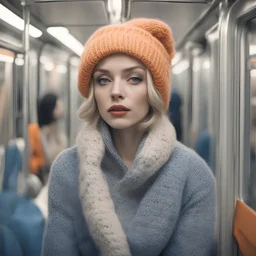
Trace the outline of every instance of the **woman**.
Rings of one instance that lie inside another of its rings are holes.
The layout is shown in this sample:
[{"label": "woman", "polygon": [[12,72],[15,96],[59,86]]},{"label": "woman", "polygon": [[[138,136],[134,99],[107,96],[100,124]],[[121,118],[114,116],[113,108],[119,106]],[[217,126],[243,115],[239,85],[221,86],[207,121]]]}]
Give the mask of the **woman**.
[{"label": "woman", "polygon": [[38,106],[38,120],[41,132],[41,136],[43,141],[43,145],[46,152],[45,152],[48,164],[52,164],[58,154],[62,151],[67,148],[67,142],[66,137],[63,132],[59,129],[58,125],[58,121],[63,117],[63,109],[62,102],[55,93],[46,93],[40,100]]},{"label": "woman", "polygon": [[77,146],[67,150],[59,156],[53,165],[50,180],[49,207],[49,219],[45,233],[42,255],[104,255],[119,256],[134,255],[138,256],[177,255],[209,255],[214,246],[215,206],[215,183],[213,175],[203,160],[188,148],[177,142],[174,129],[164,112],[168,107],[170,91],[169,85],[170,65],[174,52],[174,43],[169,27],[160,21],[151,19],[135,19],[122,24],[106,26],[95,32],[88,41],[81,59],[78,88],[87,101],[80,107],[80,117],[86,122],[77,137]]},{"label": "woman", "polygon": [[44,157],[46,160],[43,168],[41,168],[39,175],[44,185],[39,194],[36,198],[35,202],[40,209],[45,219],[49,218],[48,217],[48,179],[50,167],[58,154],[67,148],[67,142],[65,134],[59,129],[58,124],[58,120],[62,118],[63,112],[62,102],[55,93],[47,93],[39,100],[38,109],[38,120],[40,128],[40,133],[41,141],[43,148]]}]

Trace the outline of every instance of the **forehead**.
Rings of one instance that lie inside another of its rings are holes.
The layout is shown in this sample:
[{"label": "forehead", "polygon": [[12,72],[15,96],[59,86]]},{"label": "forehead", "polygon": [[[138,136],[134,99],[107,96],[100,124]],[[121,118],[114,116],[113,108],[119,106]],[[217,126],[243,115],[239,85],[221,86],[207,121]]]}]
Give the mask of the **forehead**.
[{"label": "forehead", "polygon": [[145,69],[145,67],[142,62],[131,56],[123,54],[114,54],[107,57],[102,60],[96,65],[95,70],[100,69],[115,69],[117,68],[121,70],[124,69],[129,68],[134,66],[138,66],[144,69]]}]

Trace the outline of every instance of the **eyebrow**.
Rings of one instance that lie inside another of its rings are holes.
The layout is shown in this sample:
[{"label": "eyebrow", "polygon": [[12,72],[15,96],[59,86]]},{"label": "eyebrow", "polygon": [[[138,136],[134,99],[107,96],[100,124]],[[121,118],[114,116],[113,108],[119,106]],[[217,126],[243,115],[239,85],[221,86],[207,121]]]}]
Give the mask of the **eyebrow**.
[{"label": "eyebrow", "polygon": [[[145,71],[145,68],[144,68],[140,66],[136,66],[128,68],[127,68],[122,71],[126,73],[131,71],[135,69],[141,69]],[[94,73],[97,72],[109,73],[109,70],[103,69],[99,68],[101,69],[95,69]]]}]

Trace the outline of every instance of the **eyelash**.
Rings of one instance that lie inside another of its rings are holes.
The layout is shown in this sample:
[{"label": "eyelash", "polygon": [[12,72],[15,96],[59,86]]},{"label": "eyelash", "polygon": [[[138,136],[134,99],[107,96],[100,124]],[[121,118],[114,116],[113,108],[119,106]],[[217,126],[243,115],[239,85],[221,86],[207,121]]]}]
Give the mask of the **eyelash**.
[{"label": "eyelash", "polygon": [[110,82],[110,80],[106,78],[102,77],[103,78],[99,77],[101,78],[97,78],[96,81],[99,85],[104,85],[107,83],[102,83],[102,80],[106,80],[104,81]]},{"label": "eyelash", "polygon": [[[101,85],[105,85],[109,82],[111,82],[108,78],[100,77],[98,78],[96,78],[96,80],[97,84]],[[143,79],[139,77],[135,76],[131,77],[126,81],[131,81],[131,82],[136,85],[143,81]],[[136,79],[136,81],[132,81],[134,79]],[[105,81],[105,82],[102,81],[106,80]]]},{"label": "eyelash", "polygon": [[133,80],[131,79],[136,79],[137,81],[136,82],[132,81],[134,84],[137,84],[143,81],[142,80],[140,77],[132,77],[127,81]]}]

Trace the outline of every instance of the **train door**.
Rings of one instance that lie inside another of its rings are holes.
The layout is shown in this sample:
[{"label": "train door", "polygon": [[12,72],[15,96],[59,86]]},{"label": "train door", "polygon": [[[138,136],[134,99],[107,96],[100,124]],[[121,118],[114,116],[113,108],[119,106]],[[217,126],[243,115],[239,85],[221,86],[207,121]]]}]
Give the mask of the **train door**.
[{"label": "train door", "polygon": [[252,209],[256,210],[256,17],[248,23],[248,34],[249,54],[250,56],[248,61],[247,70],[248,80],[249,90],[247,90],[251,93],[245,96],[249,96],[248,103],[251,105],[247,107],[250,109],[250,117],[248,114],[246,122],[248,127],[250,127],[250,131],[247,137],[248,142],[249,140],[247,152],[249,153],[250,159],[250,163],[247,167],[249,171],[248,172],[248,180],[246,197],[245,198],[248,204]]},{"label": "train door", "polygon": [[[248,20],[243,28],[241,42],[242,62],[240,68],[241,79],[240,82],[240,93],[241,97],[240,102],[240,109],[241,113],[240,118],[240,133],[241,137],[240,154],[241,157],[239,174],[238,187],[239,192],[238,197],[239,201],[237,201],[234,225],[234,234],[238,243],[239,249],[239,253],[246,256],[255,255],[256,253],[256,239],[255,241],[256,233],[255,229],[256,227],[256,14],[255,16]],[[256,13],[256,9],[254,9],[255,15]]]},{"label": "train door", "polygon": [[218,164],[216,176],[218,188],[218,201],[219,231],[218,251],[219,255],[242,255],[247,256],[256,255],[256,243],[255,239],[256,221],[256,215],[253,209],[255,204],[254,200],[255,183],[253,180],[255,176],[254,163],[254,106],[255,88],[254,71],[252,51],[255,43],[255,33],[256,29],[254,20],[256,17],[256,1],[247,1],[239,0],[234,2],[228,1],[229,5],[222,5],[220,19],[220,76],[219,85],[220,107],[219,115]]}]

